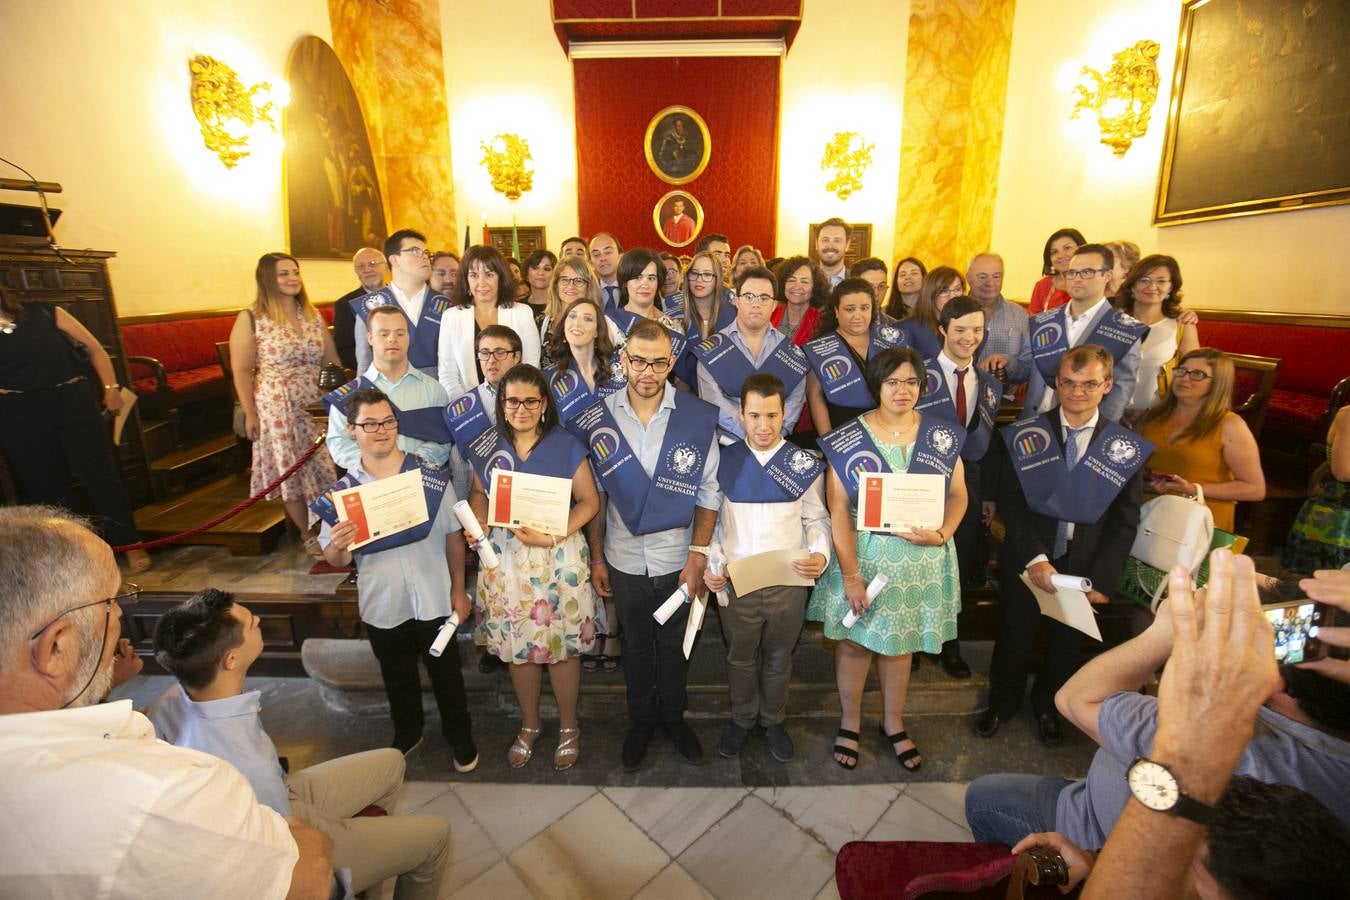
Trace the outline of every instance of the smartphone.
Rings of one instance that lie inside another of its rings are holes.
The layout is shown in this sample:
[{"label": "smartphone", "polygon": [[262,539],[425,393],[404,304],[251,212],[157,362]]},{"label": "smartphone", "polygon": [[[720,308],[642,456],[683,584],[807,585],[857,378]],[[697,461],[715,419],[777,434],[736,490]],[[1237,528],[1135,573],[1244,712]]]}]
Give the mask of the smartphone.
[{"label": "smartphone", "polygon": [[1327,655],[1328,646],[1316,638],[1321,626],[1333,624],[1332,617],[1335,611],[1326,605],[1305,598],[1299,600],[1263,605],[1263,610],[1274,631],[1274,651],[1277,662],[1291,665],[1323,658]]}]

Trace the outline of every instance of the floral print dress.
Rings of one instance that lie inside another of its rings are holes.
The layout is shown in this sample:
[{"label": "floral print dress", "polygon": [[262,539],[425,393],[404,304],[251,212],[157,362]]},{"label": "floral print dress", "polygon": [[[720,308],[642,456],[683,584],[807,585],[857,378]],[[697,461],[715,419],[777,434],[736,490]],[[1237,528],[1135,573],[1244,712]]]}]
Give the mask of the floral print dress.
[{"label": "floral print dress", "polygon": [[[319,376],[324,354],[323,323],[321,318],[302,318],[299,328],[261,316],[255,316],[255,358],[254,396],[259,422],[259,438],[253,443],[250,492],[257,493],[292,466],[323,431],[304,408],[320,401]],[[307,463],[280,486],[279,495],[284,500],[312,501],[332,484],[337,476],[327,452],[317,452]],[[266,499],[275,499],[279,492],[273,491]]]}]

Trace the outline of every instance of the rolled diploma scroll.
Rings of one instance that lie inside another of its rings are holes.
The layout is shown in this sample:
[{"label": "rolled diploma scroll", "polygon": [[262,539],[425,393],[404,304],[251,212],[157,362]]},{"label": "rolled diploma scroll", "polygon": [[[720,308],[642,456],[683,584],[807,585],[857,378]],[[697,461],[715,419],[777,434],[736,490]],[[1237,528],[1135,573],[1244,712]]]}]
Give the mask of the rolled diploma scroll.
[{"label": "rolled diploma scroll", "polygon": [[687,619],[685,633],[682,646],[684,657],[688,660],[691,654],[694,641],[703,621],[707,603],[707,593],[703,592],[692,599],[690,612]]},{"label": "rolled diploma scroll", "polygon": [[1079,591],[1086,593],[1093,589],[1091,580],[1084,577],[1075,576],[1056,573],[1051,576],[1052,585],[1057,589],[1067,589]]},{"label": "rolled diploma scroll", "polygon": [[460,500],[455,503],[452,509],[466,534],[477,541],[477,552],[482,565],[487,569],[494,569],[501,563],[490,543],[484,539],[484,534],[480,524],[466,500]]},{"label": "rolled diploma scroll", "polygon": [[457,610],[452,612],[440,629],[429,650],[429,654],[433,657],[440,657],[448,643],[452,640],[461,621]]},{"label": "rolled diploma scroll", "polygon": [[[866,589],[866,595],[869,602],[873,601],[888,586],[888,577],[883,573],[878,573]],[[845,628],[852,628],[860,618],[851,608],[843,618],[842,623]]]},{"label": "rolled diploma scroll", "polygon": [[[723,577],[725,570],[725,561],[723,557],[720,553],[713,553],[708,559],[708,569],[714,576]],[[716,591],[717,602],[720,607],[727,607],[729,602],[726,591]]]},{"label": "rolled diploma scroll", "polygon": [[690,597],[687,586],[682,583],[672,595],[653,613],[653,617],[659,624],[664,625],[680,606],[689,602]]}]

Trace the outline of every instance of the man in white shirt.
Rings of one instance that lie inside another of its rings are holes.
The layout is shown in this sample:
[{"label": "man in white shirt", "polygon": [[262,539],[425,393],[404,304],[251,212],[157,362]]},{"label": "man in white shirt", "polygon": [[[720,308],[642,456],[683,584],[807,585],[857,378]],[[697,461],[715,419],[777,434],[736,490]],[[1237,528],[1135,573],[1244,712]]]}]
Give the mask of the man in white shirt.
[{"label": "man in white shirt", "polygon": [[[437,352],[441,314],[449,304],[448,298],[430,291],[429,283],[431,268],[425,236],[411,229],[401,229],[387,238],[384,248],[391,275],[391,283],[363,300],[367,309],[387,305],[394,305],[405,311],[414,334],[409,354],[412,364],[433,377],[437,376]],[[367,323],[359,311],[354,330],[358,372],[363,372],[372,364],[372,354],[367,337]],[[423,329],[427,331],[426,335],[417,334]]]},{"label": "man in white shirt", "polygon": [[[757,374],[746,380],[740,394],[740,413],[746,438],[722,450],[718,474],[723,500],[711,554],[727,563],[765,552],[787,550],[803,552],[788,561],[794,575],[816,579],[828,564],[832,535],[824,499],[823,463],[810,453],[785,442],[782,436],[786,390],[776,375]],[[703,577],[709,590],[726,592],[729,604],[720,614],[727,642],[727,668],[733,714],[719,740],[719,755],[735,758],[756,723],[763,727],[770,754],[781,763],[793,759],[793,741],[784,728],[793,649],[801,632],[808,589],[803,586],[774,585],[737,595],[723,570],[715,573],[710,564]]]},{"label": "man in white shirt", "polygon": [[840,218],[829,218],[817,230],[816,245],[816,254],[821,274],[827,282],[828,289],[832,289],[847,276],[844,260],[851,235],[851,227]]},{"label": "man in white shirt", "polygon": [[603,301],[604,312],[619,308],[619,290],[617,280],[617,271],[622,251],[617,239],[607,232],[601,232],[590,238],[589,251],[592,265],[600,279],[600,285]]},{"label": "man in white shirt", "polygon": [[150,721],[132,708],[130,699],[99,705],[111,685],[123,603],[134,602],[140,588],[123,584],[111,548],[72,515],[51,507],[0,508],[0,582],[6,595],[0,605],[0,790],[4,840],[0,842],[0,883],[8,898],[84,897],[221,900],[241,897],[326,899],[332,886],[332,843],[320,832],[296,818],[286,818],[259,803],[244,777],[219,758],[157,742]]},{"label": "man in white shirt", "polygon": [[449,829],[444,821],[432,816],[359,816],[371,804],[390,810],[402,786],[405,767],[404,755],[389,747],[332,759],[286,777],[279,763],[277,751],[260,720],[261,692],[243,690],[247,671],[264,650],[259,619],[226,592],[208,588],[164,613],[155,627],[155,659],[179,681],[159,698],[148,714],[162,740],[224,759],[248,779],[260,801],[283,815],[296,815],[326,834],[332,840],[334,867],[350,869],[352,891],[359,893],[397,876],[397,895],[408,900],[436,900],[448,853]]}]

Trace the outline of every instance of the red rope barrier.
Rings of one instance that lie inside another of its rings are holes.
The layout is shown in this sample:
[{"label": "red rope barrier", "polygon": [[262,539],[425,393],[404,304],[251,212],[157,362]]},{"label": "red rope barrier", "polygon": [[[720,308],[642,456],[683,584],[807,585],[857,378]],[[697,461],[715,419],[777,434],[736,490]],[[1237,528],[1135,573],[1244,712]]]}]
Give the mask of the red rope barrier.
[{"label": "red rope barrier", "polygon": [[321,434],[300,458],[285,472],[260,491],[219,516],[184,532],[146,542],[129,545],[113,547],[114,552],[123,552],[153,549],[183,540],[207,530],[235,516],[254,505],[274,490],[309,461],[326,439],[326,435]]}]

